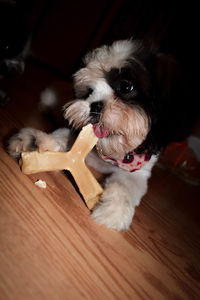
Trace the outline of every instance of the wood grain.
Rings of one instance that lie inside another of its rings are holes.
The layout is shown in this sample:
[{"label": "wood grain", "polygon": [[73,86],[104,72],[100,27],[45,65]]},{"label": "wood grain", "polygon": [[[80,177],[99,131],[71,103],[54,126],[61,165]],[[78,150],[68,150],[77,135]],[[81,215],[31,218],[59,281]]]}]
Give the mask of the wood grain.
[{"label": "wood grain", "polygon": [[[0,299],[4,300],[13,299],[35,299],[40,300],[59,299],[200,299],[200,250],[199,215],[199,188],[186,185],[173,175],[155,167],[149,186],[149,191],[136,211],[135,217],[129,231],[120,233],[106,228],[95,223],[90,217],[89,212],[68,177],[62,172],[41,173],[27,176],[22,174],[16,161],[7,154],[1,142],[0,148]],[[22,118],[23,114],[13,109],[12,103],[5,108],[0,110],[1,141],[13,128],[17,128],[37,122],[33,119]],[[30,73],[11,84],[10,89],[18,102],[19,110],[24,100],[24,92],[23,81],[30,79],[30,85],[38,84],[39,78]],[[44,191],[33,184],[38,179],[46,180],[47,187]],[[41,124],[46,123],[43,119]]]}]

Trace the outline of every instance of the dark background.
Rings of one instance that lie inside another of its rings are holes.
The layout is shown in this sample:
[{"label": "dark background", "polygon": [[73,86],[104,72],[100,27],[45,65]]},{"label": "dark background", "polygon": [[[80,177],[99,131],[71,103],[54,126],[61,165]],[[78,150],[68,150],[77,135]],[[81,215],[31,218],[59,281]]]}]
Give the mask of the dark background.
[{"label": "dark background", "polygon": [[19,43],[21,36],[27,35],[31,36],[31,43],[30,56],[35,62],[57,74],[70,79],[72,73],[78,68],[82,57],[86,52],[102,44],[111,42],[118,39],[151,37],[159,45],[162,51],[174,54],[186,70],[192,73],[196,72],[196,68],[198,36],[198,9],[196,1],[169,1],[119,0],[114,1],[104,0],[97,1],[91,0],[75,0],[71,1],[61,0],[27,0],[19,1],[0,0],[0,5],[4,2],[9,2],[14,4],[15,8],[11,13],[4,14],[4,20],[1,16],[0,26],[1,24],[0,34],[9,29],[16,36]]}]

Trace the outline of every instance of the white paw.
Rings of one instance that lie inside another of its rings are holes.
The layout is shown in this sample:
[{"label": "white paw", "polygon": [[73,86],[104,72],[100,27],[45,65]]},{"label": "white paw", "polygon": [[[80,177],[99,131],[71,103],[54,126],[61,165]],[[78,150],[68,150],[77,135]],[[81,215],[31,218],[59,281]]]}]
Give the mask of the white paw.
[{"label": "white paw", "polygon": [[49,150],[50,151],[56,151],[56,147],[57,147],[55,139],[52,136],[40,131],[33,128],[22,128],[18,133],[11,137],[9,141],[8,142],[8,150],[9,154],[15,157],[19,157],[22,151],[33,151],[37,149],[41,152]]},{"label": "white paw", "polygon": [[23,128],[16,134],[9,139],[8,144],[8,150],[9,154],[15,157],[18,157],[22,151],[33,151],[37,148],[35,134],[35,129],[31,128]]},{"label": "white paw", "polygon": [[98,223],[106,226],[109,228],[114,229],[120,231],[124,231],[129,229],[134,213],[134,206],[132,206],[129,197],[130,196],[124,186],[117,183],[111,183],[106,187],[98,205],[94,210],[91,215],[94,220]]}]

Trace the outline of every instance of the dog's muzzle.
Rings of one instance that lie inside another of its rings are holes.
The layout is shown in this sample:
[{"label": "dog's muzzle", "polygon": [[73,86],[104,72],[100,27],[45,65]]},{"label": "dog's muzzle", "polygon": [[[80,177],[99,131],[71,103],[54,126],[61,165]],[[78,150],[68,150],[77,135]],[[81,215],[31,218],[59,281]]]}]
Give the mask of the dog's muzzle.
[{"label": "dog's muzzle", "polygon": [[102,111],[104,106],[104,102],[102,101],[98,101],[91,103],[90,108],[90,110],[91,121],[94,125],[94,123],[98,123],[100,118],[101,114]]}]

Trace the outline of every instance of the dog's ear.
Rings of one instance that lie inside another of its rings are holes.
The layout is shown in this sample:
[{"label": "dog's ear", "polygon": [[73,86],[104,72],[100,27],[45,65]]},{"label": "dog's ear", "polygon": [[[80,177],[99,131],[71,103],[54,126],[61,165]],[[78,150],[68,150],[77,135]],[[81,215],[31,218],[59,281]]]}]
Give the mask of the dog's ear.
[{"label": "dog's ear", "polygon": [[152,116],[152,127],[146,141],[147,145],[152,149],[161,149],[171,142],[175,142],[181,141],[187,137],[194,123],[194,113],[192,112],[193,106],[188,104],[190,100],[192,102],[189,92],[188,80],[184,75],[174,57],[170,55],[158,53],[153,56],[149,62],[149,72],[151,73],[152,81],[152,103],[153,109]]},{"label": "dog's ear", "polygon": [[180,68],[174,57],[169,54],[159,53],[154,56],[154,58],[151,67],[151,72],[153,73],[154,83],[157,93],[159,93],[158,97],[164,97],[165,99],[171,97],[172,93],[174,93],[175,89],[179,88],[180,82],[182,78],[182,76]]},{"label": "dog's ear", "polygon": [[156,90],[156,100],[158,109],[160,128],[163,128],[159,134],[164,134],[167,136],[162,140],[167,143],[173,141],[182,141],[190,134],[191,130],[194,125],[196,112],[195,109],[195,98],[193,98],[191,90],[191,83],[189,77],[181,68],[173,56],[159,53],[156,56],[154,67],[153,65],[154,71]]},{"label": "dog's ear", "polygon": [[194,126],[198,109],[196,109],[196,98],[193,94],[192,82],[188,73],[184,71],[184,66],[181,67],[174,57],[170,55],[156,51],[156,47],[152,50],[149,55],[143,56],[145,65],[150,75],[151,81],[152,82],[151,97],[149,103],[151,103],[150,111],[151,125],[151,129],[145,141],[142,145],[144,149],[150,149],[151,153],[156,153],[171,142],[178,142],[184,140],[190,133],[193,126]]}]

